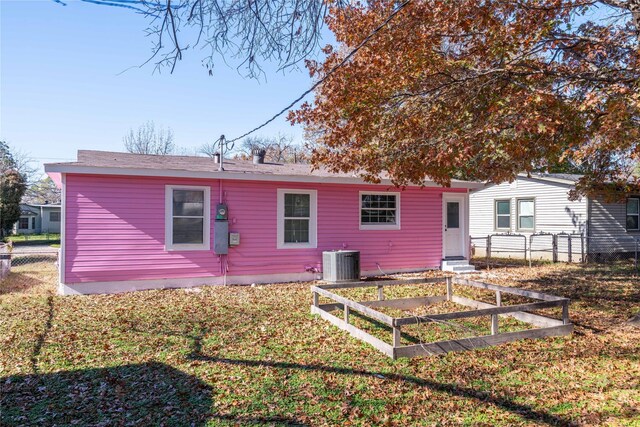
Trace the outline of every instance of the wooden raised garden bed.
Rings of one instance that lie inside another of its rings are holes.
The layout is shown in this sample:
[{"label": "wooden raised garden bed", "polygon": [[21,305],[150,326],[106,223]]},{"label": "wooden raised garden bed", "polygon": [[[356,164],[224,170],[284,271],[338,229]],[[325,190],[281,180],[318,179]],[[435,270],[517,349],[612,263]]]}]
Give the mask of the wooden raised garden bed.
[{"label": "wooden raised garden bed", "polygon": [[[441,354],[453,351],[462,351],[504,343],[520,339],[567,335],[572,332],[573,326],[569,320],[569,299],[538,292],[502,286],[454,277],[368,281],[337,284],[325,284],[312,286],[313,303],[311,311],[359,339],[368,343],[393,359]],[[431,323],[445,323],[457,320],[483,317],[490,318],[491,334],[407,345],[401,345],[402,326],[424,324],[425,328]],[[436,286],[443,284],[442,295],[394,299],[385,299],[384,289],[389,286],[430,284]],[[471,308],[471,310],[401,317],[393,317],[375,308],[388,308],[405,311],[446,302],[446,301]],[[351,311],[357,312],[360,316],[385,325],[391,329],[391,344],[353,325],[350,321]],[[357,288],[377,288],[377,300],[357,302],[333,292],[337,290],[353,290]],[[495,292],[495,304],[483,302],[454,293],[454,286]],[[499,322],[500,316],[513,318],[536,328],[501,333]],[[554,307],[561,308],[561,320],[529,312],[536,310],[547,309]],[[512,305],[502,305],[503,294],[529,299],[535,302],[520,303]],[[331,313],[337,310],[343,312],[342,319]],[[320,304],[321,297],[331,300],[331,303]]]}]

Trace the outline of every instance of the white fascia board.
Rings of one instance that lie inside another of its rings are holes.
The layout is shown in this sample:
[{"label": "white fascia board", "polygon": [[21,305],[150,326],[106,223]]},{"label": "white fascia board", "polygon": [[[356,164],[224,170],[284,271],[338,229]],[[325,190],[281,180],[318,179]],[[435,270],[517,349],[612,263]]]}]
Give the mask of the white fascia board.
[{"label": "white fascia board", "polygon": [[558,178],[552,177],[537,176],[533,175],[532,176],[528,176],[525,174],[519,174],[518,177],[519,178],[534,180],[553,183],[562,184],[573,187],[576,183],[575,181]]},{"label": "white fascia board", "polygon": [[[85,174],[131,176],[161,177],[178,178],[209,179],[264,181],[292,182],[311,183],[344,184],[383,185],[392,186],[391,180],[384,179],[378,184],[369,183],[358,177],[330,177],[307,175],[281,175],[261,173],[220,171],[202,171],[147,169],[143,168],[129,168],[97,167],[57,164],[45,164],[45,172],[52,172],[72,174]],[[452,180],[450,188],[461,188],[472,189],[481,188],[484,184],[480,182],[476,182]],[[424,187],[442,187],[430,181],[425,181]]]},{"label": "white fascia board", "polygon": [[[571,188],[575,187],[575,181],[566,180],[555,178],[532,176],[528,176],[525,174],[518,174],[515,180],[520,179],[529,180],[556,185],[565,186],[563,187]],[[480,190],[488,188],[499,184],[494,183],[490,182],[485,182],[477,186],[469,186],[463,188],[468,188],[473,191],[474,190]]]}]

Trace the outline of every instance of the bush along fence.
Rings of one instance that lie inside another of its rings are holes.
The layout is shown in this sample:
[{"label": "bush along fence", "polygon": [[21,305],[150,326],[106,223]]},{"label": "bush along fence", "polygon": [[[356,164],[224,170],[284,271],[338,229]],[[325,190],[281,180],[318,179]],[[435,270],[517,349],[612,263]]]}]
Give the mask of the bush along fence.
[{"label": "bush along fence", "polygon": [[28,244],[38,244],[59,243],[61,236],[59,233],[43,233],[41,234],[20,234],[12,235],[5,237],[5,241],[23,245]]},{"label": "bush along fence", "polygon": [[632,264],[635,269],[639,270],[640,238],[631,236],[607,237],[592,237],[579,234],[557,233],[537,233],[528,235],[513,233],[496,233],[486,236],[471,236],[471,252],[476,260],[485,259],[488,267],[493,263],[498,264],[500,259],[520,259],[526,262],[531,266],[534,261],[541,261],[596,264],[608,265],[617,264]]}]

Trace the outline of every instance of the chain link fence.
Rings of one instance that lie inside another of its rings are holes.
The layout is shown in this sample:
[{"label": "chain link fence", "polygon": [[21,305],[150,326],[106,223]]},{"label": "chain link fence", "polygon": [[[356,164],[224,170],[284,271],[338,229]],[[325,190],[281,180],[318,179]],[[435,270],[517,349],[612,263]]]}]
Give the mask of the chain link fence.
[{"label": "chain link fence", "polygon": [[29,246],[7,244],[0,244],[0,283],[3,285],[0,288],[0,294],[5,292],[10,288],[14,290],[32,287],[34,284],[34,277],[47,278],[41,281],[46,282],[55,283],[58,272],[58,265],[59,249],[45,245]]},{"label": "chain link fence", "polygon": [[535,262],[552,262],[585,263],[604,266],[613,265],[633,266],[637,271],[639,269],[640,243],[640,238],[630,236],[610,237],[591,237],[580,234],[558,233],[538,233],[529,235],[496,233],[486,236],[471,236],[471,253],[476,265],[486,264],[487,268],[498,265],[523,263],[531,266]]}]

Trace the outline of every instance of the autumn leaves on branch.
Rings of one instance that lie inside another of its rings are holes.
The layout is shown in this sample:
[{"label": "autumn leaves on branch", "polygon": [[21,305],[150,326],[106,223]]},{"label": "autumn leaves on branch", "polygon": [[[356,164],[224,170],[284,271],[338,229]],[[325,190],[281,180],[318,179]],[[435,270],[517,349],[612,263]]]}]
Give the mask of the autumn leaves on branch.
[{"label": "autumn leaves on branch", "polygon": [[[426,177],[446,185],[452,177],[496,181],[511,180],[518,172],[538,170],[570,170],[587,174],[578,186],[578,193],[586,193],[630,189],[638,184],[629,172],[640,157],[640,98],[638,85],[640,74],[638,26],[640,0],[591,2],[559,0],[516,1],[488,1],[462,0],[454,2],[436,1],[412,1],[346,64],[338,69],[317,89],[314,103],[307,103],[288,117],[294,123],[303,123],[318,143],[313,159],[337,171],[357,171],[373,181],[385,171],[399,185],[422,182]],[[327,21],[339,44],[325,48],[327,56],[325,63],[307,63],[312,77],[321,78],[395,9],[396,2],[380,1],[331,10]]]}]

